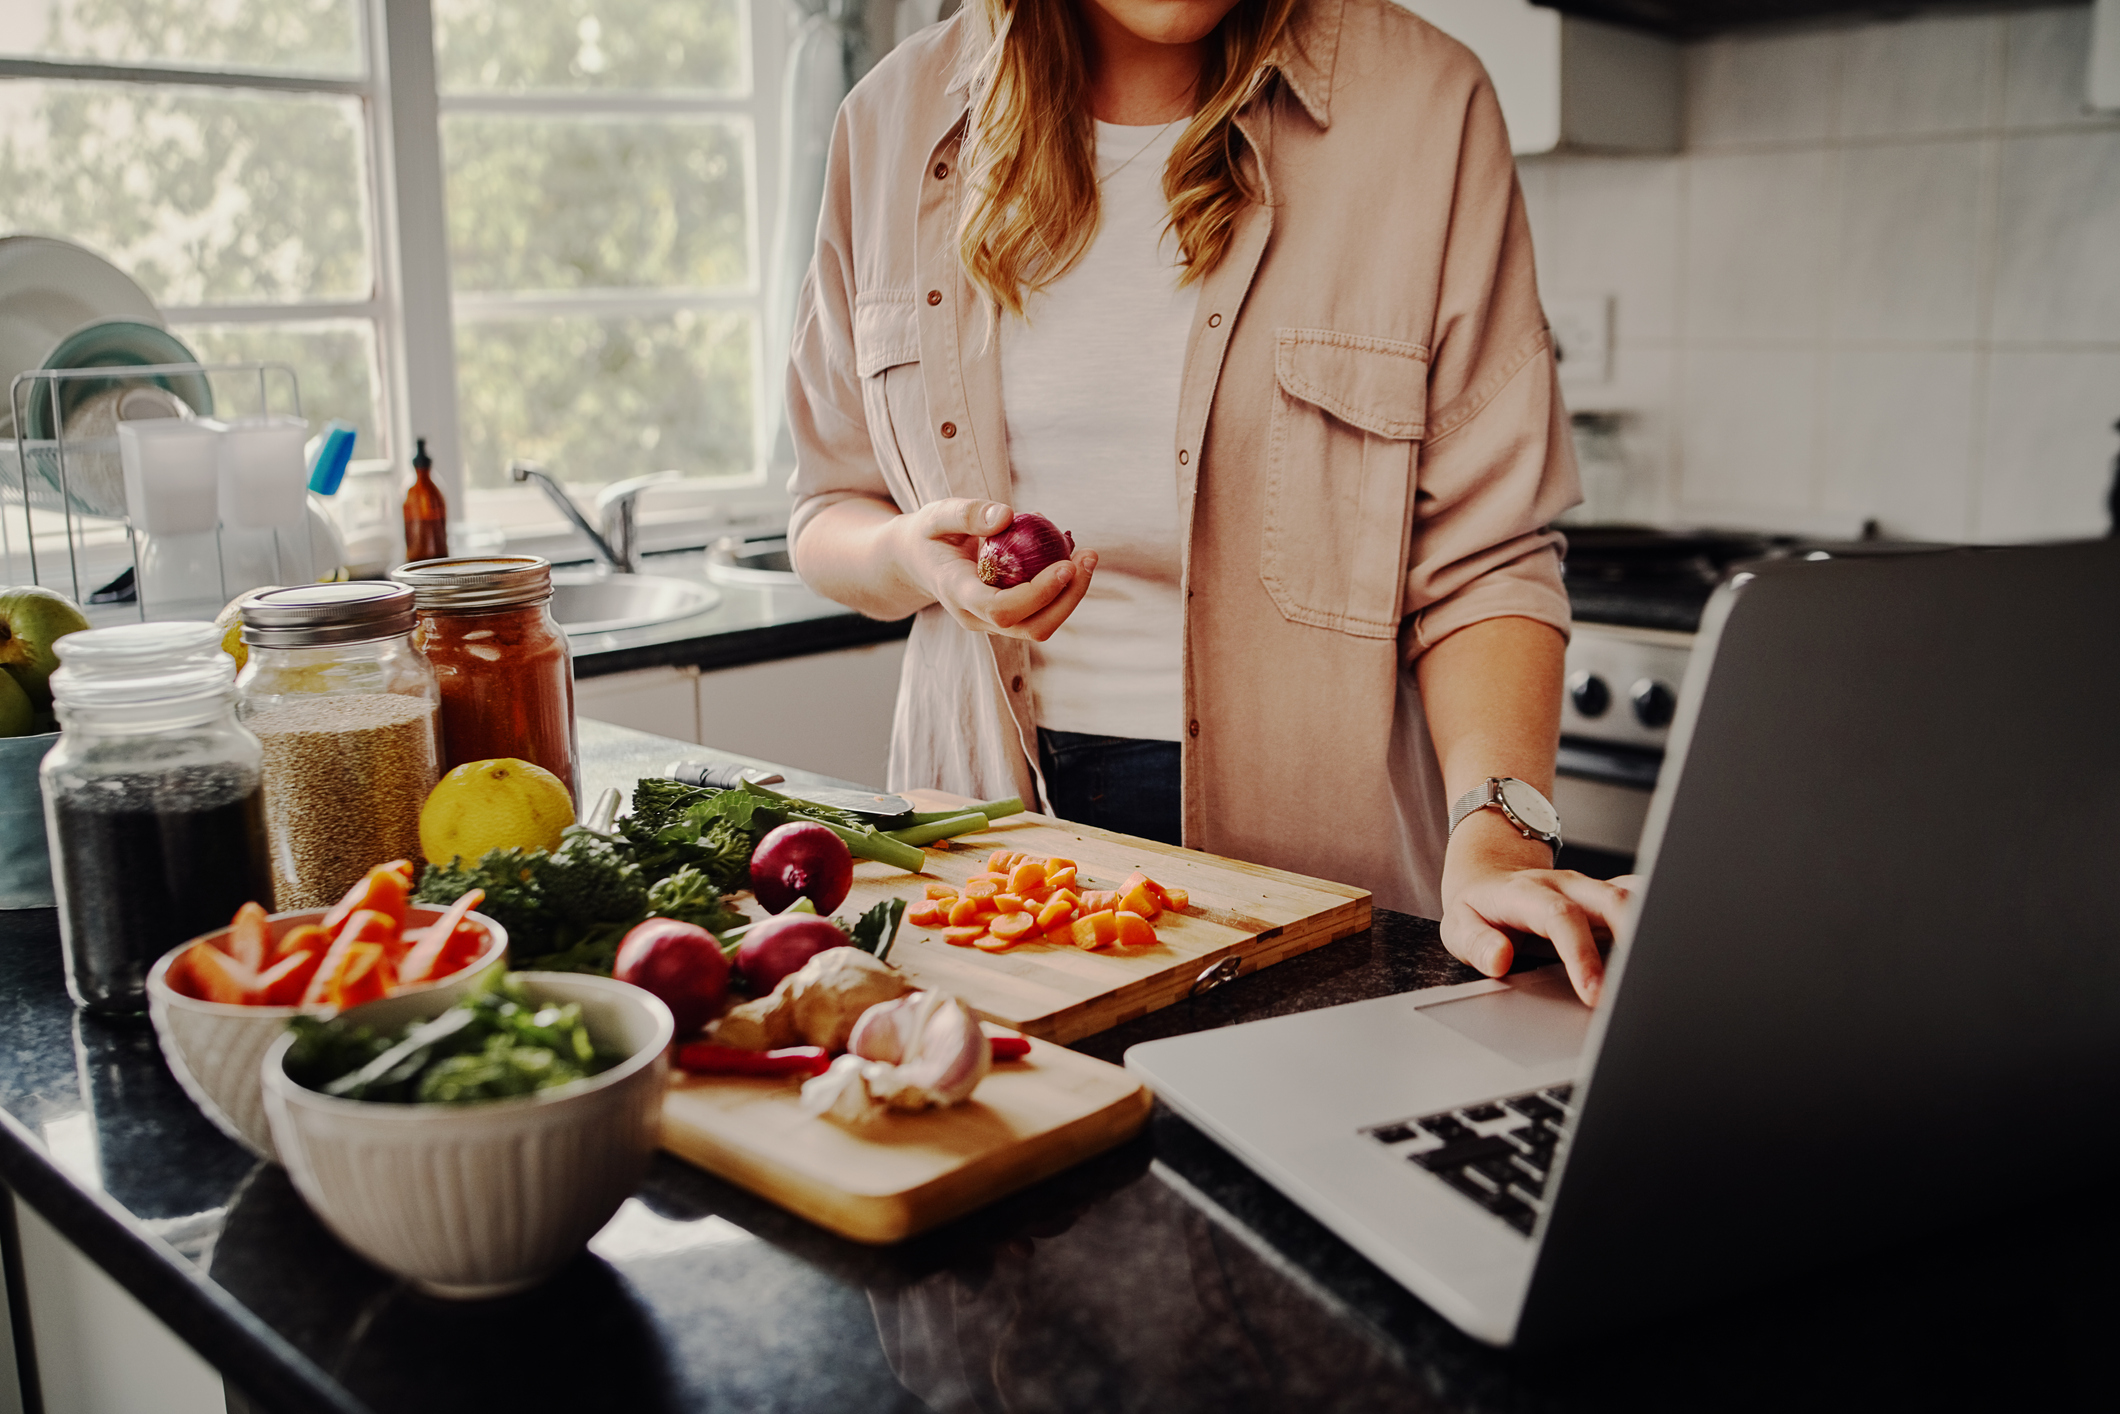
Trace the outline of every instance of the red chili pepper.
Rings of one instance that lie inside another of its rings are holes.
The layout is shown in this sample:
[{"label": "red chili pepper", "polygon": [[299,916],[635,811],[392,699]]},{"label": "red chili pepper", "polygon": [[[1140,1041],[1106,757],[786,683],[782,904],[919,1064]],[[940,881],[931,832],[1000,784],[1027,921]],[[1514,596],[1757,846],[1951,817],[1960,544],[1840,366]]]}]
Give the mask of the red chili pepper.
[{"label": "red chili pepper", "polygon": [[1021,1059],[1028,1055],[1031,1048],[1029,1038],[1022,1036],[990,1037],[992,1060],[999,1061]]},{"label": "red chili pepper", "polygon": [[685,1071],[696,1074],[811,1077],[824,1073],[831,1064],[829,1055],[819,1047],[793,1047],[764,1051],[749,1051],[702,1042],[681,1045],[677,1054],[677,1065]]}]

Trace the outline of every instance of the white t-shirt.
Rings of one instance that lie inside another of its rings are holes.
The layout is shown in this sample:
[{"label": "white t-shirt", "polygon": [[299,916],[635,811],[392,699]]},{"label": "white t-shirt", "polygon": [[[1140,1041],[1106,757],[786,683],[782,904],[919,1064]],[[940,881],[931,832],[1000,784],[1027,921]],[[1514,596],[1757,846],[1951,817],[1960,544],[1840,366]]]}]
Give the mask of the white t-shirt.
[{"label": "white t-shirt", "polygon": [[1043,727],[1074,732],[1175,741],[1181,739],[1181,533],[1175,448],[1184,352],[1198,298],[1198,286],[1179,287],[1180,268],[1161,185],[1165,163],[1185,124],[1182,119],[1162,129],[1095,124],[1103,219],[1094,243],[1074,268],[1027,303],[1027,320],[1004,316],[1001,327],[1001,366],[1015,509],[1042,513],[1100,557],[1089,591],[1059,631],[1030,651],[1037,718]]}]

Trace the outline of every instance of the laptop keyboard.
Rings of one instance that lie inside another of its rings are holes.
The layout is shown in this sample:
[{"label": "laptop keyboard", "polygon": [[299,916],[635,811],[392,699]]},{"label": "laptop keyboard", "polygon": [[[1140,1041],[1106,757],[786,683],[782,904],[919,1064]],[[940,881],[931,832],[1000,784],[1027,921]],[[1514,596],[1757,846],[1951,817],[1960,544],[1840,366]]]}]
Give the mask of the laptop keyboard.
[{"label": "laptop keyboard", "polygon": [[1365,1128],[1362,1133],[1437,1177],[1524,1235],[1530,1235],[1545,1206],[1545,1194],[1557,1147],[1573,1121],[1572,1085],[1561,1084],[1491,1102]]}]

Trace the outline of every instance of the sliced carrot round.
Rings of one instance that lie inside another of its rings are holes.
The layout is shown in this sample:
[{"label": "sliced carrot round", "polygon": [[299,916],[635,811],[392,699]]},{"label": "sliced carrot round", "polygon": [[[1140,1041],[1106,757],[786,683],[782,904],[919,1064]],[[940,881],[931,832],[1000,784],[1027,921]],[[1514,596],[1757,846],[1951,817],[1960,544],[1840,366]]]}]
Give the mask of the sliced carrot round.
[{"label": "sliced carrot round", "polygon": [[969,926],[979,921],[983,913],[980,900],[972,898],[961,898],[950,905],[947,915],[949,924],[954,927]]},{"label": "sliced carrot round", "polygon": [[938,900],[930,898],[914,904],[907,910],[906,920],[917,926],[928,927],[935,927],[944,925],[948,917],[945,905]]},{"label": "sliced carrot round", "polygon": [[968,946],[986,935],[986,928],[982,925],[974,926],[955,926],[945,929],[942,935],[945,942],[959,946]]},{"label": "sliced carrot round", "polygon": [[1144,947],[1153,945],[1158,941],[1154,928],[1145,916],[1126,910],[1121,910],[1114,915],[1115,941],[1119,947]]},{"label": "sliced carrot round", "polygon": [[1033,931],[1036,925],[1034,916],[1024,910],[1000,913],[988,925],[989,932],[996,937],[1013,942],[1020,940]]}]

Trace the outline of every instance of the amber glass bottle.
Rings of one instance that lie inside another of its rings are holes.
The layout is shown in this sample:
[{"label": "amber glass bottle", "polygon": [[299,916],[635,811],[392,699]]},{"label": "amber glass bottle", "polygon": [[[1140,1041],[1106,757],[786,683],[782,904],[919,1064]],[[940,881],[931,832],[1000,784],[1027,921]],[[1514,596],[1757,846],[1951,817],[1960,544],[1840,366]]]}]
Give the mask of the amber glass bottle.
[{"label": "amber glass bottle", "polygon": [[416,478],[405,499],[403,509],[407,561],[415,561],[444,558],[449,555],[447,539],[447,512],[443,495],[432,479],[432,464],[423,438],[418,440],[413,464]]}]

